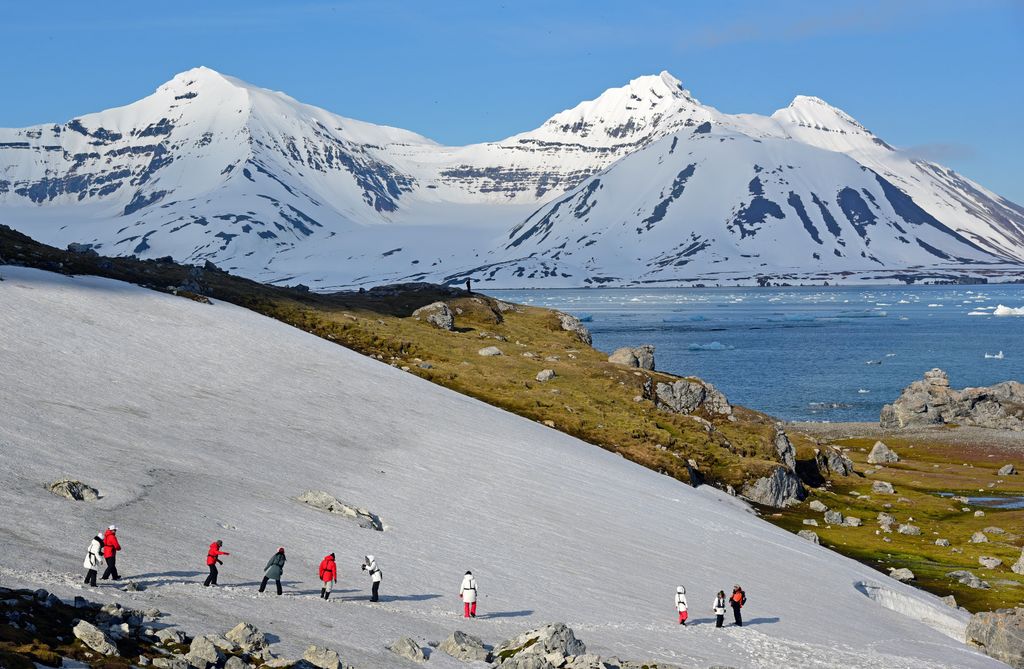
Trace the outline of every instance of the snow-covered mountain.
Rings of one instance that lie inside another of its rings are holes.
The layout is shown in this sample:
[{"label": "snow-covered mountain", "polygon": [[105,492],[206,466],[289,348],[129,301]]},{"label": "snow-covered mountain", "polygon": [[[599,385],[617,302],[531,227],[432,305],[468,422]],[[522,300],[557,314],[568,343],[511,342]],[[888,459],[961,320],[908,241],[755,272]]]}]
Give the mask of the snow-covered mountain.
[{"label": "snow-covered mountain", "polygon": [[[0,502],[2,506],[0,576],[5,586],[45,588],[70,601],[75,596],[165,612],[160,621],[196,633],[224,632],[243,619],[274,635],[273,652],[295,658],[311,642],[337,649],[346,663],[365,669],[404,666],[384,646],[406,635],[422,646],[462,629],[493,645],[546,622],[566,621],[587,644],[590,653],[682,667],[831,667],[885,669],[995,669],[1005,666],[962,644],[966,615],[928,594],[762,521],[737,500],[706,485],[696,489],[532,421],[501,411],[276,321],[228,304],[206,305],[106,279],[64,276],[25,268],[0,267],[0,404],[5,408],[0,427]],[[82,586],[82,559],[93,532],[112,523],[119,525],[119,571],[145,589],[129,593],[104,581],[98,591]],[[387,531],[377,533],[343,517],[315,511],[294,500],[306,490],[323,490],[380,515]],[[716,591],[740,582],[749,595],[743,628],[716,629],[710,608]],[[256,594],[263,566],[278,546],[286,546],[285,596]],[[76,503],[51,494],[44,484],[67,475],[98,487],[101,499]],[[472,569],[480,586],[480,618],[459,618],[458,585],[465,570]],[[336,552],[341,579],[330,602],[320,601],[316,565],[328,552]],[[226,551],[218,588],[202,587],[207,546],[219,537]],[[356,566],[367,552],[375,555],[384,575],[380,604],[366,602],[369,580]],[[692,623],[683,629],[675,622],[674,593],[680,583],[687,587]],[[469,666],[436,651],[427,665],[443,669]]]},{"label": "snow-covered mountain", "polygon": [[893,270],[975,272],[1024,261],[1024,210],[943,167],[908,157],[880,140],[846,114],[815,98],[800,97],[770,117],[726,114],[700,103],[669,73],[641,77],[552,117],[537,129],[496,142],[457,147],[442,146],[415,133],[344,118],[202,67],[180,74],[140,102],[52,125],[0,130],[0,217],[47,244],[87,243],[106,253],[206,261],[264,281],[304,282],[320,289],[414,279],[457,282],[470,275],[499,286],[674,284],[698,281],[753,282],[758,275],[840,279]]}]

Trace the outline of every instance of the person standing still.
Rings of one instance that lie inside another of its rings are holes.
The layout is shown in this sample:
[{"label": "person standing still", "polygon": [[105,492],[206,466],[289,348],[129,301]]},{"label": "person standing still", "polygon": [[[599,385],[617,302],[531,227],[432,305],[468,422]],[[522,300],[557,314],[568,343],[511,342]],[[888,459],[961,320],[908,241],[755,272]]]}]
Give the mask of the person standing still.
[{"label": "person standing still", "polygon": [[467,571],[465,574],[461,584],[459,595],[463,602],[464,606],[464,618],[476,618],[477,600],[477,583],[471,571]]},{"label": "person standing still", "polygon": [[335,559],[335,554],[332,553],[324,557],[319,566],[319,577],[322,583],[321,593],[320,597],[325,600],[329,600],[334,584],[337,583],[337,567]]},{"label": "person standing still", "polygon": [[688,606],[685,594],[685,587],[681,585],[677,587],[675,602],[678,615],[678,624],[685,626],[688,615]]},{"label": "person standing still", "polygon": [[734,615],[734,622],[736,626],[742,626],[742,621],[741,608],[746,602],[746,598],[745,593],[739,585],[734,585],[732,594],[730,597],[730,605],[732,608]]},{"label": "person standing still", "polygon": [[716,617],[716,627],[719,628],[723,627],[724,617],[726,610],[726,599],[724,591],[719,591],[713,603],[713,612]]},{"label": "person standing still", "polygon": [[371,578],[372,586],[372,591],[370,601],[376,603],[379,599],[379,588],[382,577],[381,571],[377,565],[374,556],[368,554],[364,559],[361,569],[368,572]]},{"label": "person standing still", "polygon": [[283,570],[286,560],[285,551],[284,547],[279,547],[278,551],[269,560],[265,568],[265,573],[259,588],[260,593],[264,592],[267,584],[270,579],[275,580],[278,597],[282,594],[281,578],[283,574]]}]

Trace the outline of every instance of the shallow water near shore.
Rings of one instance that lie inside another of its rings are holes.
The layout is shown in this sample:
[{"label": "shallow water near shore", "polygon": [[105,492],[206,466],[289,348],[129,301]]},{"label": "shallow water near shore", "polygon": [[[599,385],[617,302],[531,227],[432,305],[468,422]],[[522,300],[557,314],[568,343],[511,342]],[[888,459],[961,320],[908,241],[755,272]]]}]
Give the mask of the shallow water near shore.
[{"label": "shallow water near shore", "polygon": [[1011,379],[1024,380],[1024,316],[995,315],[1000,305],[1014,309],[1024,308],[1024,284],[1022,285],[660,289],[581,289],[488,291],[499,299],[562,310],[584,319],[594,338],[595,347],[609,352],[618,347],[654,343],[658,370],[700,377],[716,385],[734,402],[789,420],[832,421],[876,421],[882,405],[895,399],[903,388],[935,366],[948,371],[952,387],[981,386]]}]

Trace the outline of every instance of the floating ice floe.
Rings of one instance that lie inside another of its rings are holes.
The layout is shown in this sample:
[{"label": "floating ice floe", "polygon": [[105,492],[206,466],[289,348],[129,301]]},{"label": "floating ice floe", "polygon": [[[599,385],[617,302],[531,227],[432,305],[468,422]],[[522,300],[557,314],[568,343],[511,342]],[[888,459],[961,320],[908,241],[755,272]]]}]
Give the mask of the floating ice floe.
[{"label": "floating ice floe", "polygon": [[870,393],[870,390],[861,388],[856,391],[860,394],[866,394]]},{"label": "floating ice floe", "polygon": [[1024,307],[1009,307],[999,304],[995,309],[993,313],[996,316],[1024,316]]},{"label": "floating ice floe", "polygon": [[984,356],[985,359],[1004,359],[1004,354],[1002,350],[995,354],[985,353]]},{"label": "floating ice floe", "polygon": [[722,343],[717,341],[714,341],[706,344],[690,343],[687,350],[696,351],[718,351],[733,350],[734,346]]}]

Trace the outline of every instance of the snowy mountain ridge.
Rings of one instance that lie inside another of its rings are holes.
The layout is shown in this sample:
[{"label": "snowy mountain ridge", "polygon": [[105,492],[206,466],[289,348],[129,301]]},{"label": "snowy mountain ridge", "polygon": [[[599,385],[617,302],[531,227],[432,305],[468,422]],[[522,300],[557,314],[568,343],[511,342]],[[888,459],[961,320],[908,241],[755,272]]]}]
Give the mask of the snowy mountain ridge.
[{"label": "snowy mountain ridge", "polygon": [[700,281],[751,283],[760,276],[842,280],[898,270],[929,274],[1017,271],[1024,258],[1024,209],[941,166],[908,157],[876,137],[850,116],[817,98],[802,96],[770,116],[725,114],[696,100],[670,73],[641,77],[553,116],[537,129],[495,142],[448,148],[413,132],[345,118],[203,67],[179,74],[141,101],[57,124],[0,130],[0,212],[7,223],[48,244],[86,243],[106,253],[212,263],[269,283],[302,281],[320,290],[401,280],[460,281],[471,275],[495,287],[610,285],[684,285]]}]

